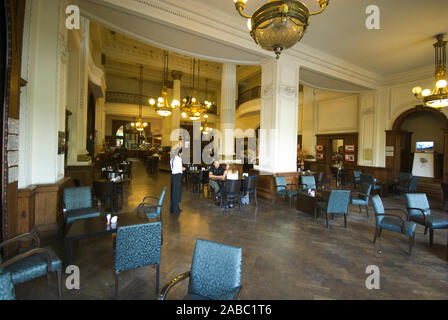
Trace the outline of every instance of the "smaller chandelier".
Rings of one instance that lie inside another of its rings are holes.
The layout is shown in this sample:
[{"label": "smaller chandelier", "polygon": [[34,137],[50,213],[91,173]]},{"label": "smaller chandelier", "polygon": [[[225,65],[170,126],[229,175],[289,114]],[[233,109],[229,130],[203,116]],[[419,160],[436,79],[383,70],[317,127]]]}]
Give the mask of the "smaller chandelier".
[{"label": "smaller chandelier", "polygon": [[148,127],[148,123],[142,121],[142,111],[143,105],[142,101],[143,89],[143,65],[140,65],[139,68],[139,116],[138,120],[131,123],[131,126],[139,132],[143,132],[146,127]]},{"label": "smaller chandelier", "polygon": [[421,87],[417,87],[413,88],[412,93],[419,99],[423,98],[425,105],[429,107],[438,108],[448,107],[448,89],[447,74],[446,51],[447,41],[444,41],[445,34],[441,34],[434,36],[438,41],[434,44],[435,50],[435,82],[433,90],[427,89],[422,89]]},{"label": "smaller chandelier", "polygon": [[306,5],[297,0],[269,0],[269,2],[258,9],[250,16],[243,13],[247,0],[234,0],[236,9],[241,16],[248,19],[248,27],[253,40],[262,48],[269,51],[274,51],[278,60],[282,51],[288,49],[298,43],[302,38],[309,24],[309,17],[322,13],[329,4],[329,0],[317,0],[321,9],[316,12],[310,13]]},{"label": "smaller chandelier", "polygon": [[132,122],[131,125],[131,126],[139,132],[143,132],[146,127],[148,127],[148,123],[144,122],[143,121],[140,117],[136,122]]},{"label": "smaller chandelier", "polygon": [[[168,52],[164,50],[164,59],[163,80],[163,84],[161,97],[157,98],[157,107],[156,111],[159,115],[163,117],[167,117],[171,115],[174,108],[181,105],[178,101],[174,100],[173,100],[170,107],[168,100],[168,95],[167,90],[166,81],[168,77]],[[155,106],[156,102],[154,99],[150,99],[149,102],[151,106]]]}]

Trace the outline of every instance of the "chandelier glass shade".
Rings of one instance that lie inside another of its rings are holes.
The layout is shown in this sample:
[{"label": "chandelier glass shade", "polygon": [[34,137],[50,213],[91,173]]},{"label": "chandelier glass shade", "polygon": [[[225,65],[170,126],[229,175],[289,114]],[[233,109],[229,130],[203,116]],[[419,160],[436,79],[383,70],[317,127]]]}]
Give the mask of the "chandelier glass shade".
[{"label": "chandelier glass shade", "polygon": [[143,132],[146,127],[148,127],[148,123],[143,121],[142,118],[143,101],[142,97],[143,93],[143,65],[140,65],[139,68],[139,116],[138,120],[131,123],[131,127],[135,129],[139,132]]},{"label": "chandelier glass shade", "polygon": [[434,44],[435,50],[435,81],[433,89],[422,89],[421,87],[417,87],[413,88],[412,93],[419,99],[423,99],[425,105],[429,107],[437,108],[441,108],[448,107],[448,91],[447,72],[446,51],[447,41],[444,41],[445,34],[440,34],[435,37],[438,41]]},{"label": "chandelier glass shade", "polygon": [[272,0],[255,11],[251,17],[243,13],[247,0],[234,0],[236,9],[241,16],[248,19],[248,26],[251,36],[256,43],[262,48],[269,51],[274,51],[278,60],[283,50],[290,48],[299,42],[302,38],[309,24],[310,17],[322,13],[329,4],[329,0],[318,0],[320,10],[315,12],[310,13],[306,5],[297,0],[286,0],[278,1]]}]

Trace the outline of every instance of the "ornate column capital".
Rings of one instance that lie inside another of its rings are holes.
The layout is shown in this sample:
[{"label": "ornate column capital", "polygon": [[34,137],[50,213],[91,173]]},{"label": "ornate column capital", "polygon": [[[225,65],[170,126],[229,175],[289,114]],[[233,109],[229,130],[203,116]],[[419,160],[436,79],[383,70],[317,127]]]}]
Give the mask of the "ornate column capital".
[{"label": "ornate column capital", "polygon": [[181,78],[183,74],[181,71],[172,71],[172,76],[173,80],[181,80]]}]

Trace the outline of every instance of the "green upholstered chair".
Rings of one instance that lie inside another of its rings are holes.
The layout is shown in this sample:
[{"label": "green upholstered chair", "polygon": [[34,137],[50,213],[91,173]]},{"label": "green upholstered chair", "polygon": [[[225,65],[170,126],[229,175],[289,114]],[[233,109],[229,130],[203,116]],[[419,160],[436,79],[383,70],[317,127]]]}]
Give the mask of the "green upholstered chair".
[{"label": "green upholstered chair", "polygon": [[[0,268],[0,301],[9,300],[15,300],[15,295],[14,286],[12,282],[11,275],[9,272],[3,272]],[[0,265],[2,262],[1,257],[0,259]]]},{"label": "green upholstered chair", "polygon": [[[64,207],[63,211],[66,224],[70,224],[77,220],[95,217],[100,216],[100,209],[93,206],[93,199],[91,189],[90,187],[79,187],[77,188],[66,188],[63,193]],[[99,202],[98,205],[99,208]]]},{"label": "green upholstered chair", "polygon": [[395,185],[395,191],[402,192],[408,192],[410,183],[413,176],[411,173],[404,172],[400,172],[399,174],[398,181],[397,185]]},{"label": "green upholstered chair", "polygon": [[56,272],[57,274],[58,295],[59,299],[62,299],[61,275],[62,267],[62,262],[50,248],[40,248],[40,240],[35,234],[27,233],[6,241],[0,244],[0,248],[11,246],[15,244],[20,244],[21,241],[32,240],[32,247],[26,251],[10,258],[4,261],[0,258],[0,274],[2,273],[9,274],[13,285],[19,284],[47,275],[47,281],[51,273]]},{"label": "green upholstered chair", "polygon": [[[372,198],[372,201],[375,213],[376,223],[376,228],[373,243],[376,243],[376,239],[380,237],[383,229],[394,232],[403,234],[409,237],[409,255],[413,254],[412,253],[412,249],[414,241],[416,225],[414,222],[408,221],[408,215],[406,211],[402,209],[398,208],[391,208],[385,209],[382,202],[381,198],[377,195]],[[394,211],[402,214],[394,214],[386,213],[386,211]]]},{"label": "green upholstered chair", "polygon": [[143,199],[142,203],[140,203],[136,210],[139,213],[144,213],[148,219],[160,219],[161,221],[162,214],[162,210],[163,204],[167,189],[167,187],[165,187],[159,197],[148,196]]},{"label": "green upholstered chair", "polygon": [[316,180],[315,182],[315,177],[311,175],[302,175],[300,178],[300,182],[299,187],[301,190],[301,191],[305,192],[310,189],[315,190],[317,189]]},{"label": "green upholstered chair", "polygon": [[367,218],[369,218],[369,212],[368,205],[369,207],[370,194],[372,189],[372,185],[368,183],[364,182],[362,184],[361,182],[360,192],[356,192],[352,193],[352,197],[351,204],[354,205],[358,205],[360,210],[360,213],[362,213],[362,207],[366,207]]},{"label": "green upholstered chair", "polygon": [[368,183],[372,185],[372,188],[371,193],[375,193],[377,191],[381,190],[381,185],[377,185],[376,182],[376,178],[372,175],[365,174],[361,174],[360,181],[361,185],[363,183]]},{"label": "green upholstered chair", "polygon": [[278,197],[285,197],[289,198],[290,203],[290,207],[292,207],[292,199],[298,195],[297,185],[293,184],[287,184],[286,178],[283,176],[278,176],[274,177],[276,192],[276,202],[278,199]]},{"label": "green upholstered chair", "polygon": [[[425,235],[428,229],[430,230],[430,246],[434,245],[433,244],[433,238],[434,230],[441,229],[448,229],[448,218],[439,218],[431,215],[431,209],[427,199],[426,194],[410,193],[406,194],[407,208],[409,216],[409,220],[421,225],[425,226]],[[447,209],[438,209],[443,212],[448,213]]]},{"label": "green upholstered chair", "polygon": [[191,270],[178,276],[169,282],[162,290],[158,300],[164,300],[171,289],[176,285],[189,277],[188,293],[183,300],[233,300],[238,299],[241,289],[241,279],[242,249],[240,248],[209,241],[198,239],[196,243],[191,266]]},{"label": "green upholstered chair", "polygon": [[154,222],[130,226],[118,227],[116,239],[115,260],[115,299],[118,299],[118,290],[119,274],[125,271],[147,266],[156,266],[156,295],[159,291],[159,278],[160,264],[161,248],[162,226],[161,222]]},{"label": "green upholstered chair", "polygon": [[354,170],[353,173],[352,180],[353,186],[356,190],[357,185],[360,184],[361,180],[361,176],[363,173],[362,171],[358,170]]},{"label": "green upholstered chair", "polygon": [[412,176],[407,185],[401,185],[403,186],[398,185],[396,188],[396,191],[397,189],[399,193],[416,193],[417,191],[418,183],[420,178],[415,176]]},{"label": "green upholstered chair", "polygon": [[348,190],[332,190],[329,198],[328,202],[321,201],[317,203],[316,214],[316,219],[319,211],[324,211],[326,215],[326,225],[328,229],[330,227],[329,220],[329,214],[334,218],[334,214],[344,214],[344,225],[347,229],[347,224],[348,206],[350,202],[350,198],[351,192]]}]

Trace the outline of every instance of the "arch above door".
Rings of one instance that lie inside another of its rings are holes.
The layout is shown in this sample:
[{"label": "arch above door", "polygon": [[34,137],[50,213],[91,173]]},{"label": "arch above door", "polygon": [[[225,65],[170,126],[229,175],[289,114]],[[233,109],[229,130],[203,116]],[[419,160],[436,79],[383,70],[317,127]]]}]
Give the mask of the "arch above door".
[{"label": "arch above door", "polygon": [[415,114],[418,113],[428,113],[428,112],[433,114],[440,118],[443,122],[444,124],[443,129],[447,129],[448,131],[448,119],[444,113],[443,113],[438,109],[427,107],[420,105],[413,108],[402,113],[395,121],[392,128],[393,131],[400,131],[403,123],[409,115]]}]

